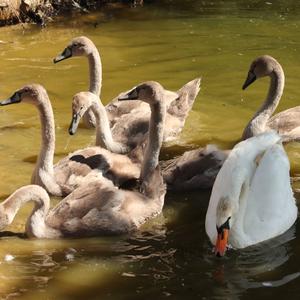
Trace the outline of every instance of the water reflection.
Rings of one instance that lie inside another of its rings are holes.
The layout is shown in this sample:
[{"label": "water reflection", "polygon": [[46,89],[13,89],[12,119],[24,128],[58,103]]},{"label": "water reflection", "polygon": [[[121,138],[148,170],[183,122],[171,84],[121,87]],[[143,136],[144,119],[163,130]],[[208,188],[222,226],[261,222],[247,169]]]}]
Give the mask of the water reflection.
[{"label": "water reflection", "polygon": [[[223,148],[230,148],[240,137],[243,128],[265,97],[268,82],[263,80],[245,94],[240,90],[250,63],[254,57],[267,53],[276,57],[283,65],[287,79],[283,98],[279,110],[298,105],[300,96],[298,82],[300,46],[298,40],[300,4],[296,1],[178,1],[156,1],[134,10],[122,7],[116,9],[110,8],[101,12],[62,20],[42,30],[34,26],[1,28],[1,44],[0,97],[7,98],[15,90],[29,82],[37,81],[45,86],[49,92],[55,114],[57,142],[56,149],[56,161],[69,152],[92,143],[95,134],[81,128],[80,135],[70,138],[67,133],[69,122],[72,94],[88,88],[88,70],[86,60],[78,58],[58,66],[53,65],[51,60],[73,36],[87,35],[94,40],[102,55],[103,67],[103,99],[105,103],[120,92],[142,81],[153,79],[160,81],[167,88],[176,90],[186,82],[203,75],[201,91],[180,138],[163,150],[162,157],[169,158],[193,148],[212,142]],[[300,251],[299,234],[300,228],[298,223],[281,237],[242,251],[231,250],[224,259],[216,258],[203,228],[209,196],[209,190],[185,195],[168,194],[163,214],[144,227],[142,231],[131,236],[49,241],[25,239],[23,235],[14,236],[7,232],[0,235],[0,297],[32,299],[147,299],[151,298],[164,299],[257,299],[290,297],[297,298],[299,289],[299,260],[297,255]],[[0,149],[2,154],[0,168],[0,196],[2,200],[17,188],[29,182],[35,160],[39,149],[40,125],[36,110],[28,106],[2,107],[0,113]],[[300,144],[291,144],[286,147],[291,160],[293,173],[300,173]],[[25,221],[33,207],[29,205],[22,209],[9,231],[23,233]]]},{"label": "water reflection", "polygon": [[294,273],[292,274],[288,273],[282,278],[276,276],[276,272],[273,271],[282,268],[288,262],[293,250],[289,244],[296,236],[295,225],[287,232],[279,237],[255,246],[250,247],[240,251],[234,250],[229,251],[227,259],[223,260],[222,262],[212,258],[212,255],[204,257],[205,261],[212,265],[214,270],[210,275],[213,281],[217,283],[217,287],[214,291],[217,298],[223,299],[231,295],[237,297],[244,294],[248,289],[255,289],[265,287],[277,287],[295,279],[299,276],[299,272]]}]

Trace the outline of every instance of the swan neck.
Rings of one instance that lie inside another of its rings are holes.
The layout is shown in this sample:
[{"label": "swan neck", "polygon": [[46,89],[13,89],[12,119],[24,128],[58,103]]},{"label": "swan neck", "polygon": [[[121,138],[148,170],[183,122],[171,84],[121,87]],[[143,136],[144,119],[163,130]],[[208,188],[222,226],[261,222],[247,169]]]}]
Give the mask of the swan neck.
[{"label": "swan neck", "polygon": [[42,142],[41,147],[40,154],[39,154],[36,168],[45,170],[49,174],[53,175],[53,162],[55,146],[55,131],[54,118],[52,108],[48,96],[44,95],[45,98],[39,103],[38,108],[40,117],[41,127]]},{"label": "swan neck", "polygon": [[88,56],[89,65],[90,83],[89,91],[99,96],[100,96],[102,84],[102,65],[99,53],[95,45],[92,51]]},{"label": "swan neck", "polygon": [[114,153],[126,153],[130,150],[126,146],[114,141],[112,134],[108,117],[104,106],[101,101],[94,101],[91,107],[96,119],[96,146],[100,146]]},{"label": "swan neck", "polygon": [[284,84],[284,74],[282,68],[278,66],[278,69],[276,69],[271,73],[270,78],[270,84],[269,89],[266,100],[264,102],[262,106],[256,114],[256,116],[261,115],[265,115],[267,119],[268,118],[273,114],[278,105],[283,92]]},{"label": "swan neck", "polygon": [[283,92],[284,84],[285,79],[283,70],[279,64],[270,75],[270,83],[268,93],[266,98],[262,105],[259,109],[246,127],[245,132],[251,130],[252,134],[247,137],[254,136],[264,131],[265,131],[268,121],[276,109],[278,105],[281,98]]},{"label": "swan neck", "polygon": [[19,189],[9,196],[5,201],[1,203],[1,209],[3,213],[7,216],[7,225],[11,224],[20,208],[28,202],[33,201],[35,204],[30,216],[28,219],[26,227],[26,233],[31,236],[35,236],[34,234],[33,225],[39,228],[39,231],[42,231],[45,227],[45,223],[44,221],[50,207],[50,199],[46,191],[40,187],[35,185],[29,185]]},{"label": "swan neck", "polygon": [[[251,179],[249,179],[244,181],[239,192],[239,194],[236,199],[239,201],[236,204],[237,208],[238,208],[237,212],[238,212],[236,216],[234,216],[235,221],[233,227],[238,227],[240,231],[243,231],[244,223],[244,219],[246,211],[247,205],[247,201],[249,193],[249,185],[251,181]],[[253,176],[253,174],[250,175]]]},{"label": "swan neck", "polygon": [[149,125],[149,135],[142,166],[140,179],[142,181],[151,174],[152,174],[158,164],[159,158],[160,149],[162,145],[163,139],[163,133],[164,125],[166,114],[166,107],[163,100],[149,106],[151,110],[151,115]]}]

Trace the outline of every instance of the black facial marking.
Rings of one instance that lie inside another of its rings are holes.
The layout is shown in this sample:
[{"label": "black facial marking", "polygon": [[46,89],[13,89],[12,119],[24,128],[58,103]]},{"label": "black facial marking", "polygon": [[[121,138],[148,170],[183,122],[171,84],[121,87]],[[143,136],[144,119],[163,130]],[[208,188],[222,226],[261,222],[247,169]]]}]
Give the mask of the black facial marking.
[{"label": "black facial marking", "polygon": [[228,217],[227,221],[220,226],[221,227],[216,226],[216,227],[218,234],[222,234],[222,239],[223,237],[223,231],[224,229],[228,229],[229,230],[230,228],[229,221],[231,218],[232,217]]}]

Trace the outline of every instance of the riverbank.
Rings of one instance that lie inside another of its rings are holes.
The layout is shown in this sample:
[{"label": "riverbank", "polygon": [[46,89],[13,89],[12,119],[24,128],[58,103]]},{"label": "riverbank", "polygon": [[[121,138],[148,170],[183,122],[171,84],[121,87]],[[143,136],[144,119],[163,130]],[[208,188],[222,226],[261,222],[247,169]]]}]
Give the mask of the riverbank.
[{"label": "riverbank", "polygon": [[36,23],[44,26],[47,22],[51,20],[53,16],[73,11],[81,11],[87,13],[91,10],[94,10],[113,3],[120,3],[125,5],[136,6],[143,5],[143,0],[112,1],[106,0],[0,0],[0,26],[2,26],[19,23]]}]

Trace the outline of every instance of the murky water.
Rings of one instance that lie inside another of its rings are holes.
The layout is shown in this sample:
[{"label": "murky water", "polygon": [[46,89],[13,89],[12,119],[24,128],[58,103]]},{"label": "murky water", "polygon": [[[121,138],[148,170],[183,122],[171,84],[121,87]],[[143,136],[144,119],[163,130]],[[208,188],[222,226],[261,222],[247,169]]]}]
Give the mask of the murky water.
[{"label": "murky water", "polygon": [[[252,5],[245,1],[191,1],[168,1],[136,9],[116,7],[94,14],[70,17],[40,30],[35,26],[0,28],[0,98],[6,98],[25,83],[36,82],[43,84],[49,92],[55,114],[57,141],[56,160],[71,151],[93,142],[93,132],[82,128],[72,139],[67,133],[72,94],[88,88],[87,61],[83,58],[75,58],[53,66],[52,59],[73,36],[86,35],[94,41],[101,53],[103,65],[103,81],[102,100],[107,102],[120,92],[144,80],[157,80],[170,89],[177,89],[186,82],[198,76],[203,76],[201,91],[180,138],[164,152],[164,156],[170,156],[185,149],[213,142],[224,148],[229,147],[238,140],[246,123],[264,98],[269,80],[260,80],[243,93],[241,87],[252,59],[263,54],[273,55],[282,63],[286,76],[286,87],[279,110],[298,105],[299,92],[300,6],[297,1],[257,1]],[[224,259],[214,258],[204,227],[204,220],[210,192],[196,192],[182,195],[167,194],[163,215],[149,223],[139,232],[132,236],[54,241],[28,240],[22,236],[3,235],[0,240],[0,294],[1,298],[49,299],[147,299],[151,297],[177,299],[263,299],[271,297],[278,300],[285,296],[297,299],[300,289],[298,252],[300,253],[300,227],[299,222],[281,237],[242,251],[230,251]],[[29,105],[20,104],[0,108],[0,196],[1,200],[21,186],[29,183],[35,157],[39,150],[40,126],[37,111]],[[287,147],[294,173],[300,172],[300,146],[294,143]],[[23,233],[25,221],[31,208],[30,204],[22,210],[9,230]]]}]

